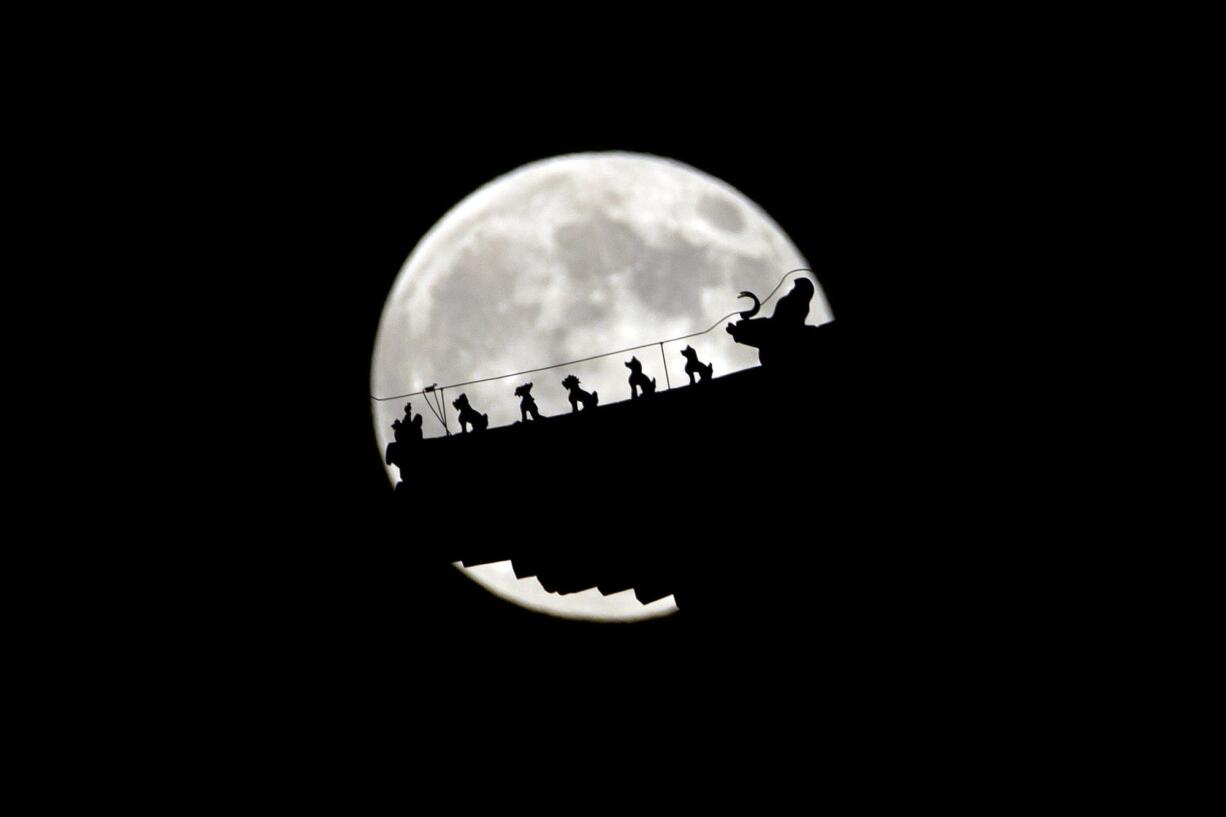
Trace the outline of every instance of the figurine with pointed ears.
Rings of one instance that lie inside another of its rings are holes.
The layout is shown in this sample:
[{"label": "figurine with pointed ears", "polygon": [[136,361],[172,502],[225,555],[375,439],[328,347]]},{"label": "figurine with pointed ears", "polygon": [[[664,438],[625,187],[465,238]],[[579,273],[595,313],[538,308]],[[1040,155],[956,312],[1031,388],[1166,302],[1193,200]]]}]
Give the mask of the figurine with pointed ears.
[{"label": "figurine with pointed ears", "polygon": [[644,395],[649,395],[654,393],[656,389],[656,382],[654,378],[649,379],[642,373],[642,364],[637,359],[637,357],[632,357],[630,361],[623,364],[632,371],[628,380],[632,390],[632,399],[637,399],[640,388]]},{"label": "figurine with pointed ears", "polygon": [[696,350],[688,346],[680,352],[687,360],[685,371],[689,378],[690,385],[695,384],[695,374],[699,376],[701,382],[709,381],[713,373],[713,364],[702,364],[698,359]]}]

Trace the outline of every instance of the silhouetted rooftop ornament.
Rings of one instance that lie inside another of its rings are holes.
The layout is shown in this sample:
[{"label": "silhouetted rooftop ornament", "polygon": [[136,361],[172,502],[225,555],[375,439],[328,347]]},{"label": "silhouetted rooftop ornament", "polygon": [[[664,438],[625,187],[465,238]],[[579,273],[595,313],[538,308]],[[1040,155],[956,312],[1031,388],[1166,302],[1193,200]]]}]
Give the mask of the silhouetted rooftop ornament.
[{"label": "silhouetted rooftop ornament", "polygon": [[388,444],[385,457],[386,464],[395,465],[401,470],[402,478],[406,470],[411,449],[422,441],[422,415],[412,416],[411,403],[406,403],[404,419],[395,419],[392,424],[394,435],[394,441]]},{"label": "silhouetted rooftop ornament", "polygon": [[771,318],[754,318],[762,305],[752,292],[742,292],[739,296],[753,299],[754,305],[751,309],[740,313],[741,321],[727,324],[727,331],[737,343],[759,348],[759,361],[763,366],[780,365],[792,369],[798,355],[804,355],[816,336],[817,328],[805,324],[809,309],[809,304],[815,292],[814,284],[806,278],[796,279],[791,291],[779,301]]},{"label": "silhouetted rooftop ornament", "polygon": [[452,404],[459,412],[458,418],[461,425],[461,432],[466,434],[468,425],[472,425],[474,432],[484,431],[488,425],[488,415],[476,411],[469,404],[466,395],[462,393]]},{"label": "silhouetted rooftop ornament", "polygon": [[589,393],[580,388],[580,380],[573,374],[568,376],[562,381],[562,385],[569,393],[568,398],[574,412],[580,411],[579,406],[581,403],[584,411],[595,408],[598,403],[598,393],[594,391]]},{"label": "silhouetted rooftop ornament", "polygon": [[649,395],[654,393],[656,388],[656,382],[654,378],[649,379],[642,373],[642,364],[636,357],[632,357],[630,361],[623,364],[632,371],[629,377],[629,383],[631,387],[631,399],[637,399],[640,388],[644,395]]},{"label": "silhouetted rooftop ornament", "polygon": [[521,398],[520,406],[521,412],[521,422],[526,422],[530,415],[535,422],[541,420],[542,416],[539,412],[535,400],[531,395],[531,391],[533,383],[529,382],[521,385],[515,389],[515,395]]},{"label": "silhouetted rooftop ornament", "polygon": [[704,364],[698,359],[696,350],[687,345],[685,349],[681,350],[681,354],[686,358],[685,372],[689,377],[690,386],[695,384],[695,374],[700,377],[701,382],[709,381],[713,373],[713,364]]}]

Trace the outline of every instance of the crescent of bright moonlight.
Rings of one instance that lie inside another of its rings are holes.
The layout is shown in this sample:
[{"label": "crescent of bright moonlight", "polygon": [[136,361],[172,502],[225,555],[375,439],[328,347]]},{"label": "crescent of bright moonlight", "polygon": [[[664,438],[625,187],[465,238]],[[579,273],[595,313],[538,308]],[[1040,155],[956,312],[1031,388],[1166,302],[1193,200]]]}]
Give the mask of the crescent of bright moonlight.
[{"label": "crescent of bright moonlight", "polygon": [[[372,362],[372,395],[413,393],[431,384],[448,384],[501,375],[701,331],[727,313],[747,306],[736,294],[747,289],[764,297],[787,271],[808,265],[789,238],[762,209],[730,185],[677,161],[642,154],[596,153],[560,156],[528,164],[481,187],[448,211],[417,244],[398,274],[382,312]],[[643,606],[630,590],[604,597],[594,588],[565,596],[546,592],[534,576],[519,581],[506,562],[459,569],[494,593],[524,607],[562,617],[631,622],[675,612],[672,596]],[[629,398],[623,355],[568,367],[589,390],[599,390],[602,403]],[[736,344],[720,329],[689,341],[720,375],[757,365],[757,350]],[[519,381],[506,380],[464,388],[472,403],[488,414],[491,428],[519,421],[518,401],[510,394]],[[373,403],[374,422],[381,453],[392,439],[391,422],[403,415],[406,399]],[[533,394],[543,415],[569,412],[563,389],[538,388]],[[820,288],[811,303],[808,324],[823,324],[832,318]],[[672,380],[682,377],[681,343],[666,347]],[[424,435],[441,436],[443,428],[423,405],[414,405],[414,413],[425,413]],[[638,354],[650,377],[662,372],[658,351]],[[397,466],[386,467],[393,484],[400,478]]]}]

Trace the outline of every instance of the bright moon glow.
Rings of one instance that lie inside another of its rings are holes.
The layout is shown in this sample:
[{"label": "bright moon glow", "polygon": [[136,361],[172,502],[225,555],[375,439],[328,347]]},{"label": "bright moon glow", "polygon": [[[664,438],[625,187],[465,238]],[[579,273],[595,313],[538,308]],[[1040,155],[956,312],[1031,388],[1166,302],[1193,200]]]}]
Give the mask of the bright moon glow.
[{"label": "bright moon glow", "polygon": [[[371,393],[380,396],[414,392],[434,383],[445,385],[531,369],[704,330],[723,315],[750,306],[736,294],[749,289],[764,299],[787,270],[808,266],[786,234],[759,207],[731,186],[679,162],[638,153],[573,154],[535,162],[485,184],[445,214],[418,243],[396,278],[381,316],[372,364]],[[531,380],[539,409],[546,417],[571,411],[560,378],[575,373],[586,389],[599,391],[601,405],[630,398],[625,361],[636,355],[661,392],[668,387],[659,346],[550,371],[463,387],[475,409],[488,415],[491,429],[521,419],[514,387]],[[596,589],[565,595],[546,592],[535,578],[516,579],[508,562],[460,569],[497,595],[534,610],[565,617],[620,621],[640,620],[676,611],[672,596],[642,606],[631,590],[605,597]],[[707,335],[664,346],[672,386],[688,383],[680,350],[689,343],[717,377],[758,364],[756,349],[735,344],[721,325]],[[425,417],[422,428],[427,438],[444,434],[421,396],[372,404],[381,454],[392,439],[391,421],[403,416],[406,401]],[[806,322],[817,326],[830,320],[829,308],[819,287]],[[399,468],[386,466],[392,483],[399,480]],[[762,317],[772,314],[774,303],[763,306]]]}]

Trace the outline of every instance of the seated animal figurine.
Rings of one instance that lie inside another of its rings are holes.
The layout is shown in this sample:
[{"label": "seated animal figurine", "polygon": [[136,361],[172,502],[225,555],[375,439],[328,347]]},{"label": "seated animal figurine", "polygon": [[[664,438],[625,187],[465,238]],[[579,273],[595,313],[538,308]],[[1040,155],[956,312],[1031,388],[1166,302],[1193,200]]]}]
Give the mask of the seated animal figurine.
[{"label": "seated animal figurine", "polygon": [[465,394],[460,394],[458,398],[453,401],[453,406],[458,410],[462,433],[467,433],[467,426],[472,424],[474,432],[486,430],[488,423],[488,415],[479,413],[470,406]]},{"label": "seated animal figurine", "polygon": [[533,384],[530,382],[518,386],[515,390],[515,395],[521,398],[520,406],[521,410],[521,421],[526,422],[530,414],[534,421],[538,421],[543,418],[539,413],[536,403],[531,394]]},{"label": "seated animal figurine", "polygon": [[579,388],[580,382],[578,378],[572,374],[567,376],[562,382],[563,387],[569,391],[569,400],[572,407],[572,412],[577,412],[581,402],[584,411],[594,408],[598,405],[598,393],[594,391],[589,393]]},{"label": "seated animal figurine", "polygon": [[713,364],[702,364],[698,359],[697,352],[688,346],[680,352],[686,359],[685,371],[689,378],[690,385],[695,384],[695,375],[698,374],[701,381],[708,381],[712,377],[713,371]]},{"label": "seated animal figurine", "polygon": [[654,378],[649,379],[642,373],[642,364],[637,359],[637,357],[632,357],[632,360],[623,364],[631,370],[629,381],[632,391],[632,399],[637,399],[640,387],[645,395],[653,394],[656,388],[656,382]]}]

